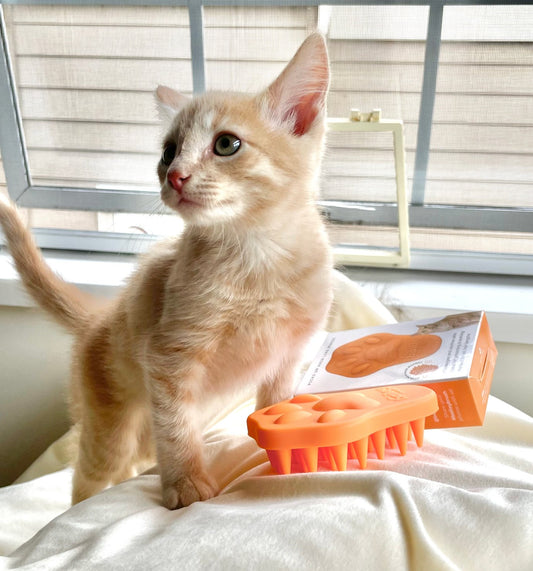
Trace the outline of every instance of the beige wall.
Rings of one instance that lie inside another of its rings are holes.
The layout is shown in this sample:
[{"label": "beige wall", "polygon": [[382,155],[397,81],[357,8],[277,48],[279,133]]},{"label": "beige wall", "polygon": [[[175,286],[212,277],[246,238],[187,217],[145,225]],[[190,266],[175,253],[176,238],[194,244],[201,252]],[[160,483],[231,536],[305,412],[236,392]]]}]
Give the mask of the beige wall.
[{"label": "beige wall", "polygon": [[501,399],[533,416],[533,346],[529,344],[505,343],[499,342],[497,346],[499,352],[495,370],[491,393]]},{"label": "beige wall", "polygon": [[68,423],[65,399],[70,356],[70,338],[63,330],[47,319],[37,310],[1,306],[0,314],[0,485],[9,484],[53,441],[67,430]]}]

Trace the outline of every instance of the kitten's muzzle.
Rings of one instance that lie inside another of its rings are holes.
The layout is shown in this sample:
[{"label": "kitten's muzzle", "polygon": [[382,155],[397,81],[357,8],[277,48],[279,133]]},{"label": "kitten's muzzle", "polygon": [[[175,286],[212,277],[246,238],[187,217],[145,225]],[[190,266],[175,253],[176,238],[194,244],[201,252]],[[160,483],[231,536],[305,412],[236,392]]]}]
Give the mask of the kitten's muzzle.
[{"label": "kitten's muzzle", "polygon": [[167,173],[167,181],[177,193],[181,195],[184,186],[186,182],[190,179],[190,175],[186,175],[176,170],[172,170]]}]

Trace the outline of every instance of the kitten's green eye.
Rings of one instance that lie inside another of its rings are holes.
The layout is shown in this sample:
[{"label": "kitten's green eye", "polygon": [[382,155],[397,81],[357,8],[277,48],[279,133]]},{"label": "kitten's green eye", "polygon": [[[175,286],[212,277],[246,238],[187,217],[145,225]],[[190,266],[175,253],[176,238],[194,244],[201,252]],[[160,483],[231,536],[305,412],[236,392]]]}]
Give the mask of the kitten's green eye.
[{"label": "kitten's green eye", "polygon": [[214,154],[221,156],[229,156],[235,154],[239,149],[241,145],[241,141],[233,135],[229,134],[222,134],[215,140],[214,149]]},{"label": "kitten's green eye", "polygon": [[176,152],[177,148],[176,144],[172,143],[168,143],[164,148],[161,160],[166,166],[169,166],[172,162],[175,157]]}]

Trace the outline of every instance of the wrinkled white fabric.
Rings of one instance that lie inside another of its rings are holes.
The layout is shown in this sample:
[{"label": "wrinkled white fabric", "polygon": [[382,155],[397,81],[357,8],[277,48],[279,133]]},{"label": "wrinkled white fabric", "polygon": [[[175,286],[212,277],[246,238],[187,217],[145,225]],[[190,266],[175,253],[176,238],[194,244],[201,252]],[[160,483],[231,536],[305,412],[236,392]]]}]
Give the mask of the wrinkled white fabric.
[{"label": "wrinkled white fabric", "polygon": [[[55,570],[247,570],[399,570],[522,571],[533,568],[533,419],[491,396],[484,427],[426,431],[425,445],[419,450],[411,441],[406,457],[389,449],[383,461],[370,456],[367,470],[359,470],[357,461],[350,461],[346,472],[321,471],[313,474],[273,475],[265,454],[246,433],[246,417],[253,409],[252,401],[242,404],[209,429],[206,435],[210,469],[222,488],[219,497],[172,512],[162,507],[158,475],[148,474],[129,480],[69,509],[71,470],[64,467],[68,457],[68,437],[57,442],[13,485],[0,490],[0,569]],[[393,322],[391,314],[361,288],[337,274],[336,285],[336,309],[329,324],[330,329],[349,329]]]},{"label": "wrinkled white fabric", "polygon": [[356,461],[350,461],[348,472],[321,471],[314,474],[273,475],[265,453],[246,435],[245,418],[252,409],[252,402],[241,406],[207,433],[209,463],[222,489],[219,497],[172,512],[162,507],[157,475],[143,475],[110,489],[66,511],[70,490],[70,469],[64,469],[32,481],[0,489],[0,546],[6,554],[20,539],[27,539],[51,517],[63,513],[11,555],[0,559],[0,566],[9,569],[161,569],[284,569],[389,569],[526,570],[533,561],[533,419],[491,396],[485,426],[466,429],[426,431],[426,441],[420,450],[411,442],[406,457],[388,449],[384,461],[369,457],[368,470],[358,470]]},{"label": "wrinkled white fabric", "polygon": [[334,300],[327,326],[328,331],[363,328],[382,324],[395,323],[396,320],[390,311],[374,296],[367,290],[338,271],[334,271]]}]

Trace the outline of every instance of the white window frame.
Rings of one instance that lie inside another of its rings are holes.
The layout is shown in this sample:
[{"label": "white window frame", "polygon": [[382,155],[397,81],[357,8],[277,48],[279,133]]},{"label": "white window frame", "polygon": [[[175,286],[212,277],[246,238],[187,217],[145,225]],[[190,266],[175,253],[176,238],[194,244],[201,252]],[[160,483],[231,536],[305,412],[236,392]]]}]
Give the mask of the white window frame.
[{"label": "white window frame", "polygon": [[[531,0],[420,0],[325,0],[329,6],[346,5],[394,5],[429,6],[429,12],[412,195],[409,211],[411,228],[450,228],[466,230],[527,232],[533,232],[533,209],[437,205],[426,204],[424,199],[441,39],[443,9],[447,6],[470,5],[519,5],[532,4]],[[147,212],[153,200],[153,192],[37,186],[32,183],[28,162],[21,117],[9,55],[9,50],[3,16],[0,9],[0,146],[9,195],[21,206],[32,208],[121,212]],[[203,6],[319,6],[323,3],[318,0],[100,0],[98,5],[127,5],[184,6],[188,8],[190,21],[193,88],[195,93],[203,92],[206,84],[203,27]],[[468,252],[411,250],[410,269],[476,272],[533,276],[533,255],[508,255]],[[123,251],[126,244],[151,243],[155,238],[146,236],[142,241],[137,234],[134,240],[128,235],[109,233],[36,229],[35,233],[40,246],[46,248],[69,249],[111,252]],[[332,221],[362,224],[397,226],[397,208],[395,204],[344,203],[340,208],[333,202],[322,201],[322,206]],[[72,5],[95,4],[84,0],[46,0],[48,5]],[[40,4],[43,0],[0,0],[0,4]]]}]

